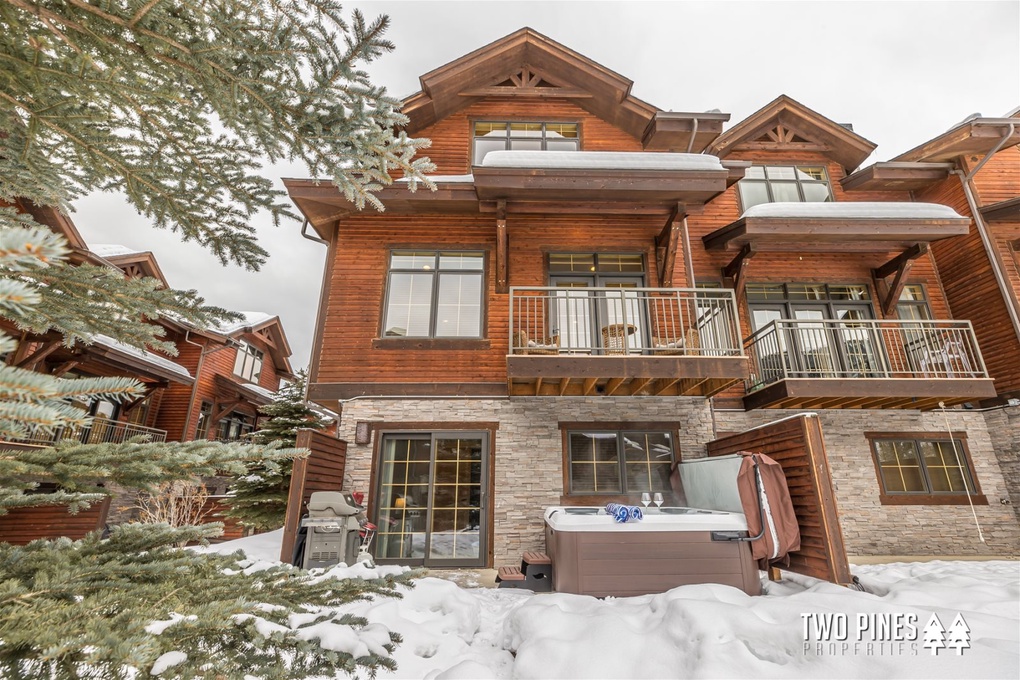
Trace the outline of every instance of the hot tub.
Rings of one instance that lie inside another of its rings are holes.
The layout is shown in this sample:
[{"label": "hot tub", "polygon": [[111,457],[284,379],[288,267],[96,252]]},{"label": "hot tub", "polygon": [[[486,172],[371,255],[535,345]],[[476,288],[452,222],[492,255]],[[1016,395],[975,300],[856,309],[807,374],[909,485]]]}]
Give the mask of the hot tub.
[{"label": "hot tub", "polygon": [[717,583],[734,586],[752,595],[761,594],[758,566],[752,559],[748,542],[730,539],[748,536],[744,514],[691,508],[662,508],[660,513],[651,508],[640,522],[618,523],[600,507],[549,507],[545,513],[546,549],[553,562],[553,586],[556,591],[597,596],[631,596],[663,592],[679,585]]}]

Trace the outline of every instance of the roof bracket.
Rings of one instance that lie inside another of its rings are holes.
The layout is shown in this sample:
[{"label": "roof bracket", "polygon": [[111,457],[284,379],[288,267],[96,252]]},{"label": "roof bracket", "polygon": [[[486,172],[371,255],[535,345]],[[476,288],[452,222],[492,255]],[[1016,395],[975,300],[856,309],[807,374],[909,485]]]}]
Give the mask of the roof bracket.
[{"label": "roof bracket", "polygon": [[673,207],[669,216],[663,228],[655,239],[655,248],[660,286],[666,288],[672,287],[677,250],[681,235],[682,223],[687,214],[686,206],[682,203],[676,203]]},{"label": "roof bracket", "polygon": [[[876,288],[880,295],[883,314],[887,317],[891,315],[905,285],[907,277],[914,261],[928,252],[928,243],[916,243],[888,262],[872,271],[872,275],[876,283]],[[892,284],[886,285],[885,280],[891,274],[895,274]]]},{"label": "roof bracket", "polygon": [[733,287],[736,297],[741,297],[746,283],[744,269],[750,260],[756,253],[751,244],[747,242],[741,249],[733,260],[722,269],[722,274],[725,279],[729,279],[733,281]]}]

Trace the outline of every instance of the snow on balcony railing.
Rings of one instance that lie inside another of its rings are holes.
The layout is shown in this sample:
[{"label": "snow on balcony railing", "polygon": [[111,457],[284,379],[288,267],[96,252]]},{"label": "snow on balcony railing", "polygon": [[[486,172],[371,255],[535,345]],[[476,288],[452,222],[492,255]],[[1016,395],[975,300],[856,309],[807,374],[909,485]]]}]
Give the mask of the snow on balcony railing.
[{"label": "snow on balcony railing", "polygon": [[776,202],[758,204],[749,208],[742,214],[741,218],[796,218],[819,219],[865,219],[888,220],[913,219],[944,220],[961,220],[966,218],[947,206],[929,203],[901,202]]},{"label": "snow on balcony railing", "polygon": [[481,164],[486,168],[534,168],[557,169],[625,170],[707,171],[726,171],[718,157],[704,154],[649,152],[534,151],[533,151],[505,150],[488,152]]}]

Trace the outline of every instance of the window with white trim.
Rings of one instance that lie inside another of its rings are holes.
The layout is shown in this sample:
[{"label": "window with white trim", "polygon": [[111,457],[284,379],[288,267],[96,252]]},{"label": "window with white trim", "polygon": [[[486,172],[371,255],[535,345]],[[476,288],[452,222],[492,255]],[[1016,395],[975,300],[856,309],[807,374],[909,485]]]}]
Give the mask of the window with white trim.
[{"label": "window with white trim", "polygon": [[240,347],[237,350],[233,372],[240,378],[253,382],[258,382],[261,374],[264,358],[264,354],[261,350],[246,342],[242,342]]}]

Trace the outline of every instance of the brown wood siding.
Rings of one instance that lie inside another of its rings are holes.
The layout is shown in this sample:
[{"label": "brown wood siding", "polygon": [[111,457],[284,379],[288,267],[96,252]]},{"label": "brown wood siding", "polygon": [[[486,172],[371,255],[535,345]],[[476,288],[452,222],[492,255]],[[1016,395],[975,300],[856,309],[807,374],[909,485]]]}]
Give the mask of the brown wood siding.
[{"label": "brown wood siding", "polygon": [[840,525],[833,487],[826,457],[820,422],[817,416],[802,416],[780,421],[742,433],[723,437],[708,443],[708,456],[718,456],[747,451],[766,455],[780,464],[785,474],[801,534],[801,550],[790,554],[790,571],[841,584],[849,583],[851,577]]},{"label": "brown wood siding", "polygon": [[90,532],[100,530],[104,527],[112,500],[108,497],[75,514],[70,514],[66,505],[49,505],[26,508],[11,508],[7,514],[0,515],[0,541],[16,545],[24,545],[33,540],[65,537],[78,541]]},{"label": "brown wood siding", "polygon": [[323,433],[310,430],[300,430],[297,436],[296,447],[310,450],[308,457],[295,459],[292,474],[280,557],[281,561],[290,563],[301,519],[306,511],[306,506],[311,494],[320,491],[341,491],[343,484],[346,456],[347,442]]},{"label": "brown wood siding", "polygon": [[[984,207],[1003,201],[1017,198],[1020,194],[1020,145],[999,151],[995,156],[988,160],[974,178],[973,182],[979,205]],[[967,159],[968,169],[972,168],[980,158],[971,157]]]},{"label": "brown wood siding", "polygon": [[491,98],[476,103],[416,133],[415,137],[426,137],[432,139],[432,146],[424,152],[437,165],[436,174],[447,175],[468,174],[471,170],[472,121],[477,120],[495,121],[512,120],[523,120],[537,122],[579,122],[582,150],[589,151],[642,151],[641,142],[632,136],[582,109],[568,100],[526,100],[502,98]]},{"label": "brown wood siding", "polygon": [[[359,216],[340,224],[338,253],[332,271],[329,302],[324,319],[323,346],[314,382],[443,383],[475,382],[506,383],[506,357],[509,341],[509,295],[495,293],[494,262],[495,216],[416,216],[396,219],[384,216]],[[406,338],[388,348],[385,338],[373,343],[380,335],[390,248],[411,246],[425,248],[486,249],[486,289],[483,333],[489,344],[478,349],[415,349],[406,347]],[[665,222],[665,217],[577,215],[507,215],[510,244],[509,266],[511,286],[548,286],[546,264],[548,252],[627,252],[645,254],[648,285],[656,286],[653,242]]]},{"label": "brown wood siding", "polygon": [[[995,387],[1000,396],[1020,392],[1020,345],[996,280],[986,251],[976,228],[972,226],[969,235],[943,240],[933,244],[932,248],[948,301],[955,318],[971,320],[990,376],[995,379]],[[959,177],[952,176],[930,188],[916,194],[917,200],[948,205],[961,214],[972,217]],[[1007,266],[1011,257],[1006,243],[997,239]],[[1003,231],[994,225],[990,231],[996,236]]]},{"label": "brown wood siding", "polygon": [[[805,283],[865,284],[869,286],[875,319],[896,318],[895,311],[889,318],[883,315],[880,302],[871,278],[871,270],[887,262],[899,253],[789,253],[763,252],[755,255],[744,268],[745,281],[762,283],[799,282]],[[693,265],[697,282],[722,282],[721,270],[735,257],[736,252],[718,252],[705,250],[702,237],[735,221],[741,213],[737,187],[733,186],[705,206],[703,213],[688,217]],[[910,195],[902,192],[844,192],[838,181],[844,176],[843,167],[816,152],[741,151],[730,154],[726,159],[778,165],[789,164],[824,166],[828,173],[834,200],[839,202],[862,201],[911,201]],[[907,283],[923,285],[934,319],[954,318],[945,298],[932,257],[922,257],[914,262]],[[751,335],[752,330],[746,298],[738,301],[741,329],[745,338]],[[719,400],[732,401],[744,396],[744,386],[739,384],[717,395]]]}]

